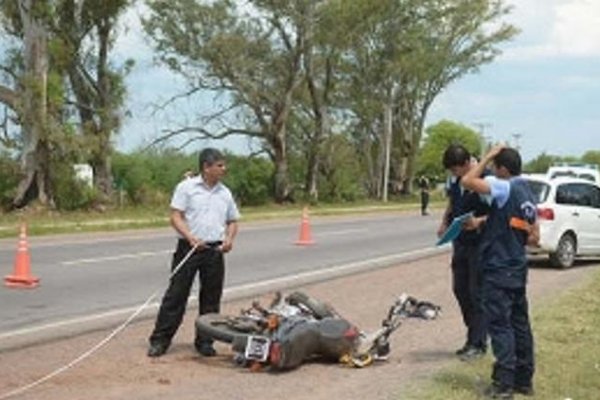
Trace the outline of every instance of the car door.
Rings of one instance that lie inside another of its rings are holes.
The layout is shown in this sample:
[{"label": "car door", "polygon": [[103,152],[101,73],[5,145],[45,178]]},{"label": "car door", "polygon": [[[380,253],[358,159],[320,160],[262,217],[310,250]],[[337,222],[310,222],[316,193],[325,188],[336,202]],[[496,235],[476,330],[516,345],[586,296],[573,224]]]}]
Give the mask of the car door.
[{"label": "car door", "polygon": [[591,244],[587,225],[585,221],[586,211],[582,205],[585,201],[582,199],[583,191],[579,183],[564,183],[557,186],[555,201],[557,205],[557,218],[561,226],[571,226],[577,237],[577,254],[585,254],[589,252]]},{"label": "car door", "polygon": [[596,185],[585,183],[571,183],[566,185],[566,190],[569,200],[574,206],[571,212],[571,216],[577,221],[576,224],[578,231],[578,253],[583,255],[586,254],[596,254],[600,249],[600,213],[598,193]]},{"label": "car door", "polygon": [[589,210],[589,218],[587,222],[589,224],[590,246],[590,252],[596,255],[600,254],[600,186],[589,184],[591,185],[587,185],[587,190],[591,199],[592,204]]}]

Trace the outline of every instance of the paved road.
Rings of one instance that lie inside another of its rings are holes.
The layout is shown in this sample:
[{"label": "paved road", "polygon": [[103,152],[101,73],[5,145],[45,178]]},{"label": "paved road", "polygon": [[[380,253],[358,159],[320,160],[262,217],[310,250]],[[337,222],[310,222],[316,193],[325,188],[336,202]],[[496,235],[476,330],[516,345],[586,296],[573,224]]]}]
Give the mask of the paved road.
[{"label": "paved road", "polygon": [[[88,234],[53,237],[29,238],[33,273],[41,279],[41,286],[31,290],[0,289],[0,334],[56,322],[61,320],[136,306],[142,303],[154,292],[164,290],[169,273],[168,264],[175,241],[172,230],[165,229],[106,234]],[[364,261],[432,247],[438,218],[401,214],[314,219],[310,222],[316,244],[312,246],[296,246],[292,243],[297,239],[299,224],[295,222],[243,224],[233,252],[227,256],[226,288],[230,289],[271,279],[326,269],[336,266]],[[12,273],[16,240],[0,240],[0,273],[4,276]]]}]

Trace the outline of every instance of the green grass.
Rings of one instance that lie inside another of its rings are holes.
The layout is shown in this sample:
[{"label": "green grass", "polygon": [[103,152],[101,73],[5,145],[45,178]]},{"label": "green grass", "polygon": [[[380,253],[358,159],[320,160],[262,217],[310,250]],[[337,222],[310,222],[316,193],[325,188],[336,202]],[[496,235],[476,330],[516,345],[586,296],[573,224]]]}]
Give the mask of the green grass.
[{"label": "green grass", "polygon": [[[582,286],[571,290],[557,298],[551,299],[535,310],[532,321],[535,342],[536,368],[534,383],[536,394],[534,398],[540,400],[562,400],[566,399],[581,400],[600,399],[600,273],[595,273],[591,281],[587,282]],[[398,398],[404,400],[471,400],[480,399],[482,391],[489,382],[489,377],[493,360],[489,356],[472,364],[457,362],[436,374],[432,378],[416,382]],[[522,396],[516,398],[528,398]]]},{"label": "green grass", "polygon": [[[66,212],[44,211],[29,211],[0,214],[0,238],[15,237],[18,233],[20,222],[25,221],[28,227],[28,235],[39,235],[100,231],[109,231],[129,229],[168,227],[168,204],[164,207],[150,208],[128,208],[109,210],[104,212],[90,211]],[[311,216],[325,216],[369,213],[407,211],[415,211],[419,209],[419,205],[413,197],[402,201],[392,200],[387,203],[371,201],[337,204],[322,204],[309,207]],[[267,206],[253,207],[245,207],[241,209],[244,222],[262,220],[300,218],[304,204],[279,205],[272,204]],[[445,204],[439,200],[431,203],[430,208],[442,208]]]}]

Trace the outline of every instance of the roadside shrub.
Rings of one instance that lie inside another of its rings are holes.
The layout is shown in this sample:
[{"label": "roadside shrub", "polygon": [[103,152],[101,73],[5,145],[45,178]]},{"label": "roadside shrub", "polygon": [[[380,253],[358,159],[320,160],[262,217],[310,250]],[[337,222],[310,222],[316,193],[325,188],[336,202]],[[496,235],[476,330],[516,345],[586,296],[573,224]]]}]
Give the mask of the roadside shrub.
[{"label": "roadside shrub", "polygon": [[71,165],[54,166],[53,171],[54,195],[56,206],[59,210],[63,210],[70,211],[80,209],[89,209],[95,204],[98,198],[98,194],[97,190],[85,182],[77,178]]},{"label": "roadside shrub", "polygon": [[11,207],[12,201],[16,193],[16,189],[18,184],[19,174],[20,172],[18,162],[5,152],[0,152],[0,206],[3,210],[7,210]]},{"label": "roadside shrub", "polygon": [[261,205],[265,204],[270,200],[272,192],[272,178],[274,169],[273,165],[268,159],[255,157],[251,158],[227,154],[227,168],[228,172],[223,182],[229,187],[240,206],[255,205]]}]

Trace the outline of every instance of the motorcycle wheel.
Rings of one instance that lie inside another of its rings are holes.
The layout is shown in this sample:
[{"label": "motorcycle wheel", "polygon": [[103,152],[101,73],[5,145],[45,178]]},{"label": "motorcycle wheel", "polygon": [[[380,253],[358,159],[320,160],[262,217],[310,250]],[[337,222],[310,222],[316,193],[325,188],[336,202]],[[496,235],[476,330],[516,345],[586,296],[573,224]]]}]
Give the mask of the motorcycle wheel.
[{"label": "motorcycle wheel", "polygon": [[243,329],[236,329],[236,323],[242,323],[241,318],[237,317],[233,317],[215,313],[200,315],[196,320],[196,329],[198,334],[209,337],[215,340],[228,343],[232,343],[235,337],[254,335],[259,333],[258,331],[253,332],[251,328],[247,326]]},{"label": "motorcycle wheel", "polygon": [[302,292],[294,292],[286,297],[287,302],[293,305],[299,305],[303,306],[309,310],[317,319],[321,319],[329,317],[334,317],[335,313],[330,306],[325,303],[315,299]]}]

